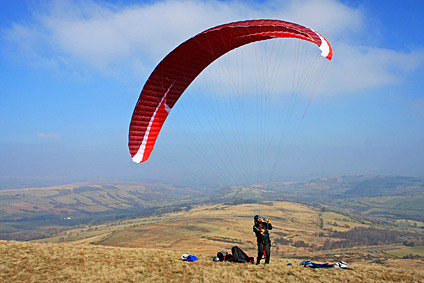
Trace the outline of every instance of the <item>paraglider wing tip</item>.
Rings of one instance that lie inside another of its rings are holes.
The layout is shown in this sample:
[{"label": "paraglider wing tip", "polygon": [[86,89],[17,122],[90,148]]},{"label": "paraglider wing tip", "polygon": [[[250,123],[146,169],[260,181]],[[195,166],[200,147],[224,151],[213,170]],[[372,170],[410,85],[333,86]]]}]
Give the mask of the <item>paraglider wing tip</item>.
[{"label": "paraglider wing tip", "polygon": [[146,160],[143,160],[143,155],[141,154],[137,154],[139,153],[135,154],[136,155],[132,156],[132,161],[136,163],[141,163]]},{"label": "paraglider wing tip", "polygon": [[329,43],[323,36],[316,32],[320,38],[321,40],[321,44],[319,47],[321,51],[321,56],[326,58],[329,60],[331,60],[333,55],[333,52],[331,47]]}]

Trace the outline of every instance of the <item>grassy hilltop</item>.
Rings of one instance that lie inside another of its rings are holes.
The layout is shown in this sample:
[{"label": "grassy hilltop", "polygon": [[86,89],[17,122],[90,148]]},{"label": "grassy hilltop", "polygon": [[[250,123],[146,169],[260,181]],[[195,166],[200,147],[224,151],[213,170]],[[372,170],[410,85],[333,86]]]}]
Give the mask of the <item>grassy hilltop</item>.
[{"label": "grassy hilltop", "polygon": [[[270,265],[259,265],[213,262],[210,256],[199,255],[199,261],[190,263],[180,261],[181,253],[155,249],[107,247],[87,245],[63,244],[48,244],[8,241],[0,241],[0,281],[7,282],[71,281],[82,282],[118,282],[122,281],[135,282],[147,281],[154,282],[174,282],[183,280],[193,282],[285,282],[289,281],[306,282],[386,282],[390,281],[405,282],[420,282],[424,281],[423,262],[407,262],[412,268],[392,268],[376,264],[354,263],[349,265],[351,269],[347,270],[325,269],[313,269],[301,267],[296,260],[284,259],[273,259]],[[287,266],[290,261],[294,266]]]},{"label": "grassy hilltop", "polygon": [[[308,282],[349,281],[394,281],[415,282],[424,281],[424,211],[421,204],[424,199],[422,179],[351,176],[317,179],[307,182],[282,183],[261,187],[228,187],[214,192],[160,184],[125,182],[90,184],[86,183],[35,189],[4,190],[0,192],[0,240],[32,240],[32,242],[0,241],[0,281],[12,282],[41,281],[178,281],[182,280],[199,281],[304,281]],[[271,262],[270,266],[213,262],[212,258],[219,251],[231,251],[232,246],[238,246],[251,256],[256,256],[256,244],[252,226],[254,214],[263,214],[269,217],[274,227],[271,233]],[[348,261],[349,270],[311,270],[298,265],[303,259],[322,263],[340,261]],[[184,252],[199,256],[199,262],[185,263],[179,259]],[[360,188],[372,187],[372,193]],[[260,196],[249,198],[260,192]]]},{"label": "grassy hilltop", "polygon": [[[356,282],[363,281],[385,282],[389,281],[406,282],[419,282],[424,280],[424,262],[422,258],[410,259],[401,258],[407,253],[424,253],[421,246],[407,247],[399,243],[388,243],[384,245],[367,245],[363,243],[355,247],[332,249],[321,249],[328,242],[339,241],[329,229],[344,231],[354,230],[361,227],[368,228],[375,225],[343,215],[298,203],[280,201],[257,204],[226,204],[202,205],[156,216],[122,220],[64,231],[57,236],[30,242],[0,241],[0,282],[53,281],[94,281],[98,282],[123,281],[197,281],[220,282],[224,281],[237,282],[284,282],[288,281],[309,282]],[[251,256],[255,256],[256,250],[254,235],[252,231],[252,216],[259,210],[266,211],[274,226],[271,237],[273,242],[271,264],[258,266],[249,264],[221,263],[212,262],[212,258],[219,251],[230,251],[232,246],[237,245]],[[298,264],[303,260],[311,260],[319,262],[331,262],[343,260],[348,262],[349,270],[331,270],[303,268]],[[183,262],[179,259],[183,253],[191,253],[199,257],[199,261],[191,263]],[[316,247],[298,245],[302,243],[314,243]]]}]

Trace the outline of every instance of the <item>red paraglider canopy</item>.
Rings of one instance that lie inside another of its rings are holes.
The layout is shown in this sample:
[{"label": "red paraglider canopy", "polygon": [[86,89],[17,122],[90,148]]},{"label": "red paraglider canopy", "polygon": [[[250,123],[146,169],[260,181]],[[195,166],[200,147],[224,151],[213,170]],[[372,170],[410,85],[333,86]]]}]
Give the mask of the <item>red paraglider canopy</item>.
[{"label": "red paraglider canopy", "polygon": [[295,38],[315,43],[321,50],[321,55],[330,60],[332,59],[332,48],[325,38],[312,29],[293,23],[277,20],[249,20],[221,25],[207,30],[191,38],[180,45],[165,57],[159,64],[152,73],[143,88],[133,114],[129,132],[129,148],[133,161],[139,163],[146,161],[149,157],[152,151],[159,133],[169,113],[181,95],[196,77],[209,65],[218,58],[231,50],[250,43],[275,38]]}]

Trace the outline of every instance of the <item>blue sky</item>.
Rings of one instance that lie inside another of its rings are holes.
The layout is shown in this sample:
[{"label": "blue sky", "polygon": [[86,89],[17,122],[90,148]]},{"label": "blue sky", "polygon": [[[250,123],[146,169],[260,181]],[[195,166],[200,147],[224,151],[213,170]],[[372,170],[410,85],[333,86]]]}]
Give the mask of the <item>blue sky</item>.
[{"label": "blue sky", "polygon": [[[204,163],[196,163],[196,159],[179,159],[180,155],[162,157],[159,148],[156,159],[140,165],[132,162],[127,149],[128,126],[140,91],[150,73],[163,57],[183,41],[207,28],[228,22],[247,19],[268,18],[297,22],[317,30],[329,40],[334,50],[334,60],[326,67],[326,73],[291,146],[289,164],[281,175],[284,179],[317,177],[335,174],[380,174],[424,176],[424,40],[422,34],[424,3],[419,1],[222,1],[14,1],[3,0],[0,4],[0,116],[0,177],[53,179],[58,181],[111,180],[147,180],[156,179],[183,180],[188,173],[176,169],[186,165],[196,178],[203,178],[211,169]],[[182,151],[181,155],[188,156],[188,152],[172,143],[165,145],[169,137],[162,136],[167,152]],[[200,138],[198,147],[205,145]]]}]

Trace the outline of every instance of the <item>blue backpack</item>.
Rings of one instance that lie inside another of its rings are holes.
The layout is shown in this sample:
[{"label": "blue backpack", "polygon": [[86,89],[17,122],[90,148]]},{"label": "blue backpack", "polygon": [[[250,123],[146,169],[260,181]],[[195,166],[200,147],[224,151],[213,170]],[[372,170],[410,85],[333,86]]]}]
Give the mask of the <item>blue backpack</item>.
[{"label": "blue backpack", "polygon": [[187,254],[183,254],[182,256],[182,260],[185,261],[189,261],[191,262],[196,261],[199,259],[196,256]]}]

